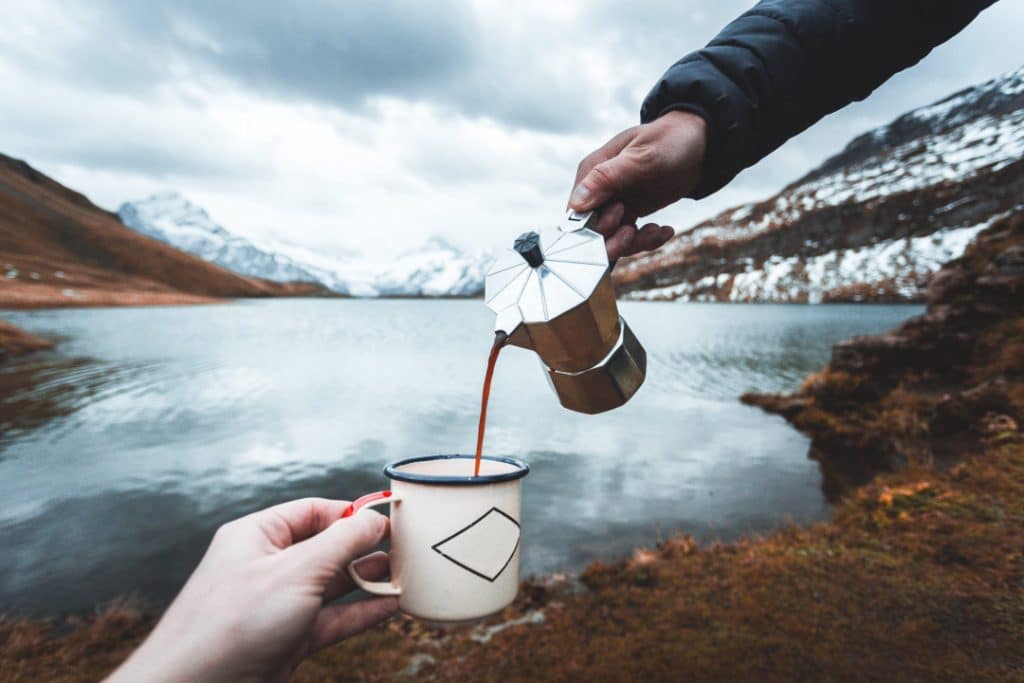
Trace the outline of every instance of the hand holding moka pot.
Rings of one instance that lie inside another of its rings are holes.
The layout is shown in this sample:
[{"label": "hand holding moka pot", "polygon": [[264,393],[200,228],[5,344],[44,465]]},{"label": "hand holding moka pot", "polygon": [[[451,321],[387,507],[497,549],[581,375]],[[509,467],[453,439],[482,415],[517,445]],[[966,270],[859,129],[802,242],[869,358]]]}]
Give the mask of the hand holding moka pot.
[{"label": "hand holding moka pot", "polygon": [[611,270],[602,236],[589,228],[593,214],[569,211],[563,224],[550,230],[524,233],[517,238],[513,248],[500,254],[486,278],[485,299],[489,307],[497,313],[495,332],[505,332],[510,344],[533,350],[539,355],[552,387],[564,408],[593,415],[621,406],[630,399],[644,381],[646,369],[646,353],[618,312],[611,277]]}]

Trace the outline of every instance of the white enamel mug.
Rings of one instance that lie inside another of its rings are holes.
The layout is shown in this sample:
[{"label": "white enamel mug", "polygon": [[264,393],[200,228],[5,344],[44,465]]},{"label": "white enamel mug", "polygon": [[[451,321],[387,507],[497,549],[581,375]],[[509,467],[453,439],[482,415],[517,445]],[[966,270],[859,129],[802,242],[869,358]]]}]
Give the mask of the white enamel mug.
[{"label": "white enamel mug", "polygon": [[362,557],[350,563],[348,570],[356,585],[374,595],[398,596],[400,609],[411,616],[434,621],[462,621],[480,618],[502,610],[514,600],[519,586],[521,485],[530,467],[516,458],[483,456],[479,476],[472,476],[474,456],[458,455],[436,455],[403,460],[388,465],[383,472],[391,481],[391,490],[369,494],[353,502],[343,516],[386,503],[390,503],[390,581],[367,582],[355,571]]}]

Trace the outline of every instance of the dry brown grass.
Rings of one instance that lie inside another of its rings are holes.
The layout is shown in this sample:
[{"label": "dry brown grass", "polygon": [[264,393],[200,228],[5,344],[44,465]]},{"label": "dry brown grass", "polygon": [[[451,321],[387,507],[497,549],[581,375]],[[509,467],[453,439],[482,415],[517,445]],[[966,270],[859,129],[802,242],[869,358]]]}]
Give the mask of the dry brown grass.
[{"label": "dry brown grass", "polygon": [[[833,522],[806,528],[789,528],[763,538],[704,548],[681,536],[620,563],[591,565],[580,577],[586,591],[572,591],[572,583],[525,585],[517,604],[493,622],[509,621],[542,610],[545,620],[508,627],[483,644],[472,639],[473,626],[443,631],[403,618],[319,654],[299,669],[295,681],[388,680],[417,661],[419,678],[438,680],[758,680],[1017,680],[1024,664],[1024,458],[1024,445],[1013,443],[988,448],[943,474],[924,467],[882,476],[838,505]],[[0,676],[5,681],[94,681],[128,654],[152,622],[129,608],[118,608],[91,618],[61,624],[15,620],[0,624]]]}]

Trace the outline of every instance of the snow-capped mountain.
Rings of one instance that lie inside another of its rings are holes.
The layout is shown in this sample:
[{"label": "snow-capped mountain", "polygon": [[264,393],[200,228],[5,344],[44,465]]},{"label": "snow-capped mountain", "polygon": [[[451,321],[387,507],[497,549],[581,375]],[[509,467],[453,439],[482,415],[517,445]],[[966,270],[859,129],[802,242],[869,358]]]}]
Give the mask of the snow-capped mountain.
[{"label": "snow-capped mountain", "polygon": [[657,253],[622,260],[615,271],[616,281],[632,298],[725,301],[920,301],[926,280],[945,262],[959,256],[978,231],[1024,198],[1024,67],[900,116],[889,124],[854,138],[841,152],[767,200],[730,209],[678,235]]},{"label": "snow-capped mountain", "polygon": [[140,201],[123,203],[117,212],[121,221],[130,228],[240,274],[281,282],[292,281],[319,282],[318,277],[288,257],[262,248],[246,238],[233,234],[212,220],[205,210],[187,200],[176,192],[160,192]]},{"label": "snow-capped mountain", "polygon": [[162,192],[141,200],[123,203],[118,212],[123,223],[133,229],[238,273],[281,282],[292,281],[316,282],[337,293],[361,297],[393,296],[460,297],[476,296],[482,293],[487,268],[492,259],[490,252],[482,251],[467,254],[438,237],[429,238],[426,243],[384,264],[374,263],[355,255],[337,259],[296,245],[268,241],[255,241],[233,233],[211,219],[207,212],[175,192]]},{"label": "snow-capped mountain", "polygon": [[479,295],[483,290],[487,270],[493,258],[490,252],[482,250],[466,255],[440,237],[433,237],[422,247],[404,254],[390,264],[388,268],[378,273],[374,280],[374,284],[380,296],[417,296],[434,297],[451,296],[466,297]]}]

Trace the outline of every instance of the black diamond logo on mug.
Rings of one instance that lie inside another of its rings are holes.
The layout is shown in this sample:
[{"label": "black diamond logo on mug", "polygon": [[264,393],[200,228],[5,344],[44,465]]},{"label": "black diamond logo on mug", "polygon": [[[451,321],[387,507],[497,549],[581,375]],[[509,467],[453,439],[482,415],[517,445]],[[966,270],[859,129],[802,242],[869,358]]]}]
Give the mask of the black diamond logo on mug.
[{"label": "black diamond logo on mug", "polygon": [[465,527],[432,546],[433,550],[460,567],[478,576],[491,582],[495,581],[510,563],[518,547],[520,538],[520,526],[516,520],[496,507],[492,507],[489,511]]}]

